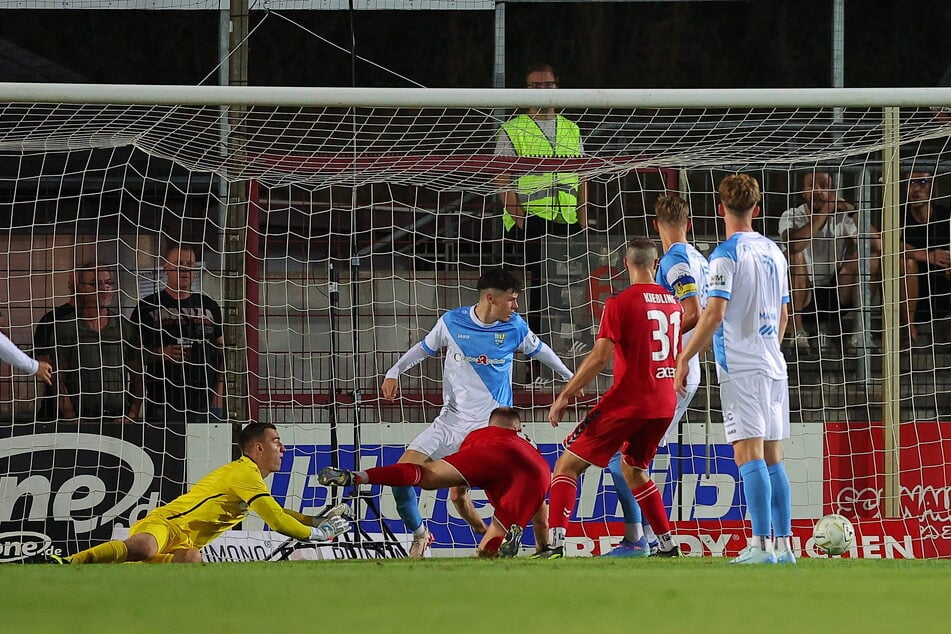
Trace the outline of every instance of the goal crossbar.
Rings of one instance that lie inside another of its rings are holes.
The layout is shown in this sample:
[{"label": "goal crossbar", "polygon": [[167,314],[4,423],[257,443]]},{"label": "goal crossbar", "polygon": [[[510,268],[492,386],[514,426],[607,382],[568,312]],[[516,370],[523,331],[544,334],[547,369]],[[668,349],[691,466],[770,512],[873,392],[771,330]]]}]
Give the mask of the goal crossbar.
[{"label": "goal crossbar", "polygon": [[32,83],[0,82],[0,102],[181,105],[345,107],[357,105],[368,107],[508,108],[513,107],[654,108],[805,107],[951,107],[951,87],[901,88],[725,89],[569,89],[547,90],[527,89],[421,88],[371,88],[153,85]]}]

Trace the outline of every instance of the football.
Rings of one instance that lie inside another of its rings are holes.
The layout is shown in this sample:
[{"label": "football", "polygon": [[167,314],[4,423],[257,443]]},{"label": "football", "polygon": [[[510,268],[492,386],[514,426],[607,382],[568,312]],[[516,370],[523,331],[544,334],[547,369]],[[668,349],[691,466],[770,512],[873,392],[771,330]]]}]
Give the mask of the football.
[{"label": "football", "polygon": [[844,516],[837,514],[830,514],[823,517],[815,524],[813,532],[813,539],[817,548],[829,555],[841,555],[850,549],[854,542],[855,534],[851,522]]}]

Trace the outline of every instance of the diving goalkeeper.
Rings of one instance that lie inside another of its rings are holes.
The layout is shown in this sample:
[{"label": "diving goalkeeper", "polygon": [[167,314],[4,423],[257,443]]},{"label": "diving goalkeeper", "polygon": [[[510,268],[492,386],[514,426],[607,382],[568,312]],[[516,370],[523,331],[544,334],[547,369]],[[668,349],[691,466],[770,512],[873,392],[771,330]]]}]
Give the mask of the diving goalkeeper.
[{"label": "diving goalkeeper", "polygon": [[253,510],[273,529],[285,535],[302,540],[327,541],[349,530],[349,522],[338,514],[344,507],[334,507],[330,517],[312,517],[279,507],[264,482],[265,477],[279,470],[285,448],[274,425],[269,423],[252,422],[242,429],[238,439],[242,457],[215,470],[203,478],[190,490],[167,505],[155,509],[142,519],[131,526],[128,537],[125,541],[113,540],[67,557],[50,556],[60,563],[78,564],[131,562],[162,563],[193,563],[202,561],[200,549],[246,518],[249,510]]}]

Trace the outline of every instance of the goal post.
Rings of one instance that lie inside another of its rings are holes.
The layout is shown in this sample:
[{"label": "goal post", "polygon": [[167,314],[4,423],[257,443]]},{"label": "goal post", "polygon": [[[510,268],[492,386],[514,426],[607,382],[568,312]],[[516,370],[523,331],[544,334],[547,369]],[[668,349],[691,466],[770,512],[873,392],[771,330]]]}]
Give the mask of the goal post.
[{"label": "goal post", "polygon": [[[786,445],[794,508],[794,546],[804,556],[819,556],[810,539],[812,522],[830,511],[849,516],[859,532],[853,557],[946,557],[950,490],[943,458],[951,449],[951,312],[934,251],[945,248],[940,231],[925,232],[926,244],[911,246],[904,229],[910,190],[940,218],[948,204],[951,89],[665,90],[481,90],[0,84],[0,307],[8,337],[32,355],[45,352],[34,336],[42,316],[59,305],[92,301],[76,291],[76,266],[99,259],[118,284],[111,294],[98,292],[112,313],[130,319],[142,299],[163,289],[177,273],[163,257],[168,246],[188,245],[200,263],[190,287],[220,305],[221,357],[189,357],[197,388],[222,376],[227,418],[168,405],[157,386],[167,379],[140,340],[117,365],[123,399],[133,399],[133,377],[144,377],[144,413],[135,422],[117,423],[114,416],[41,414],[48,400],[107,393],[101,378],[83,376],[52,397],[4,364],[0,371],[0,530],[0,556],[16,561],[37,545],[72,550],[106,538],[234,455],[233,434],[248,419],[274,422],[289,450],[271,486],[281,504],[306,513],[337,501],[342,493],[316,485],[316,470],[333,462],[363,467],[392,463],[444,405],[441,358],[429,360],[402,375],[398,399],[383,400],[379,386],[389,365],[426,334],[443,311],[476,302],[475,282],[483,268],[502,264],[516,268],[527,285],[518,302],[535,330],[575,370],[594,342],[604,298],[626,286],[621,259],[625,242],[635,234],[657,237],[651,221],[656,197],[677,194],[690,203],[692,222],[689,238],[706,256],[725,236],[715,208],[717,184],[737,170],[757,177],[765,196],[754,228],[779,242],[782,212],[803,204],[805,175],[827,173],[855,228],[847,251],[810,269],[852,267],[836,282],[809,282],[795,297],[806,337],[784,344],[790,377],[792,437]],[[673,437],[651,466],[686,553],[726,556],[744,546],[746,507],[730,447],[723,437],[718,387],[707,361],[700,390]],[[586,186],[589,226],[546,241],[538,261],[525,262],[525,242],[504,228],[501,197],[523,174],[575,173]],[[562,438],[612,380],[605,372],[558,431],[545,418],[559,384],[518,356],[513,369],[513,399],[544,456],[553,463]],[[499,143],[499,125],[528,108],[553,109],[580,127],[581,156],[510,156]],[[577,554],[601,554],[622,534],[620,509],[610,476],[592,467],[583,477],[568,546]],[[389,491],[369,486],[355,500],[361,534],[340,556],[395,554],[408,538]],[[441,554],[470,555],[477,540],[445,493],[422,494],[421,509]],[[473,492],[479,515],[492,514],[480,492]],[[81,321],[65,319],[56,332],[67,336]],[[107,345],[91,340],[98,358],[108,358]]]}]

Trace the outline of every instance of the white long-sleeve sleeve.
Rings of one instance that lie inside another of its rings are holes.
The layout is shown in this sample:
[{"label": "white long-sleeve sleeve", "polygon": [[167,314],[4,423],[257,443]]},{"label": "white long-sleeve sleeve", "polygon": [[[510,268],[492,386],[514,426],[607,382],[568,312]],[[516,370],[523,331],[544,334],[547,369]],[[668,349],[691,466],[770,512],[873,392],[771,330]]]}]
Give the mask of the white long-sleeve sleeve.
[{"label": "white long-sleeve sleeve", "polygon": [[385,378],[390,379],[395,379],[401,374],[434,355],[431,355],[423,346],[421,341],[415,345],[406,352],[400,358],[387,372]]},{"label": "white long-sleeve sleeve", "polygon": [[30,357],[16,346],[11,340],[0,332],[0,358],[14,367],[30,375],[34,374],[39,369],[39,361]]},{"label": "white long-sleeve sleeve", "polygon": [[556,372],[561,376],[563,380],[568,381],[573,377],[573,373],[568,369],[555,352],[546,344],[543,342],[538,350],[531,358],[536,359]]}]

